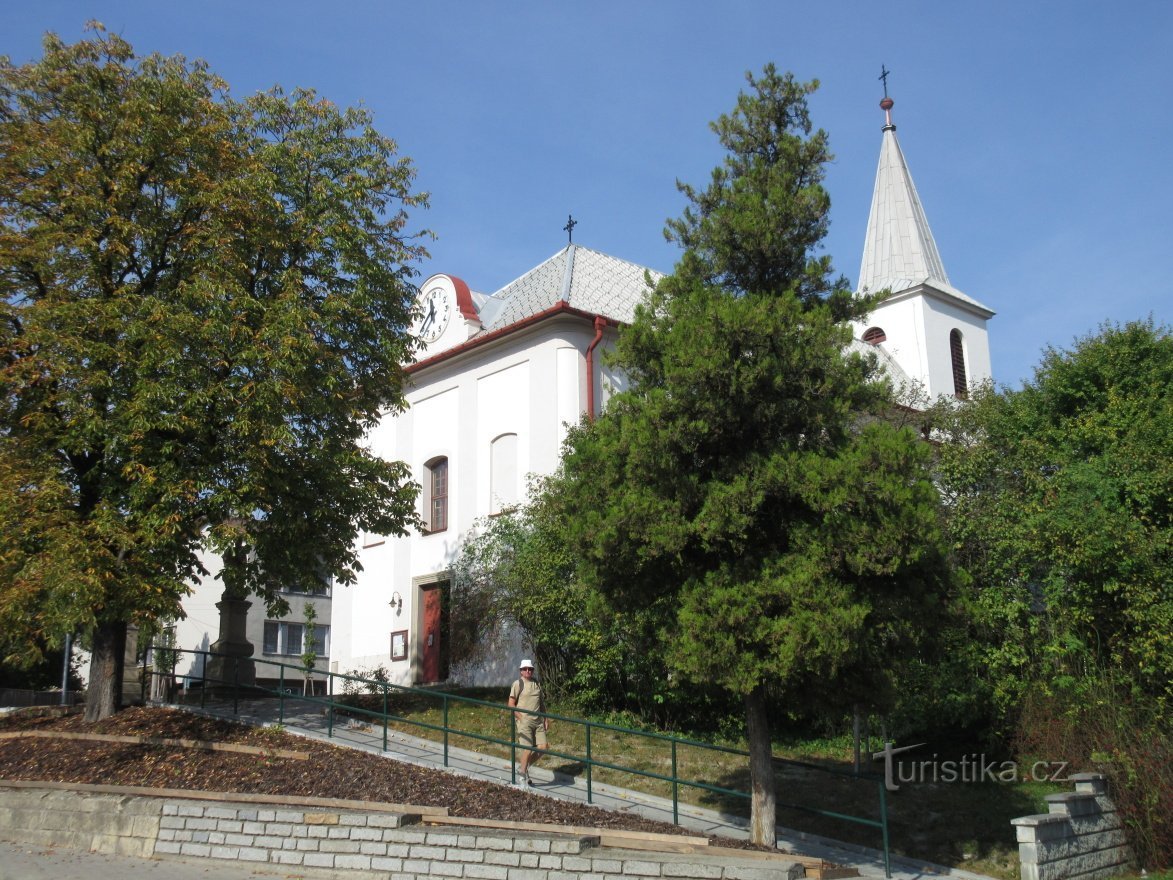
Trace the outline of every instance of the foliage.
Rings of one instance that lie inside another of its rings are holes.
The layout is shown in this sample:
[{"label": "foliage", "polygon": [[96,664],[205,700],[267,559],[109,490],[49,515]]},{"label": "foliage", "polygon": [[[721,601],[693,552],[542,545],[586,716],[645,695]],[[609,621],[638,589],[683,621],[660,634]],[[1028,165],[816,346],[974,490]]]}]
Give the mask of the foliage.
[{"label": "foliage", "polygon": [[475,661],[509,625],[518,627],[531,650],[548,693],[583,710],[633,712],[645,721],[665,728],[711,729],[730,708],[714,687],[699,687],[671,675],[657,637],[664,607],[619,611],[577,577],[575,561],[567,541],[565,526],[539,483],[528,506],[484,520],[463,544],[454,566],[452,628],[454,657]]},{"label": "foliage", "polygon": [[961,561],[973,575],[972,618],[983,652],[975,669],[988,683],[999,708],[1010,714],[1035,687],[1070,700],[1084,700],[1083,682],[1097,682],[1104,671],[1131,682],[1132,695],[1168,715],[1173,690],[1173,458],[1173,341],[1168,330],[1149,321],[1103,326],[1098,334],[1078,340],[1070,351],[1048,349],[1032,380],[1019,391],[986,389],[965,406],[936,413],[941,430],[940,478],[949,506],[949,527]]},{"label": "foliage", "polygon": [[965,405],[932,412],[938,429],[940,482],[948,503],[949,529],[960,559],[972,576],[968,633],[972,646],[970,690],[987,690],[1002,723],[1015,727],[1020,751],[1107,773],[1136,854],[1149,866],[1167,865],[1173,852],[1168,803],[1173,686],[1173,507],[1173,342],[1168,329],[1149,320],[1104,326],[1066,350],[1048,348],[1032,379],[1019,390],[986,388]]},{"label": "foliage", "polygon": [[157,636],[150,641],[153,646],[153,663],[154,671],[169,676],[173,676],[179,659],[179,655],[177,649],[175,624],[161,626]]},{"label": "foliage", "polygon": [[370,456],[360,440],[384,410],[402,407],[402,365],[410,355],[411,264],[425,252],[405,232],[406,208],[426,203],[409,189],[415,172],[361,110],[341,110],[308,91],[270,92],[239,102],[203,64],[178,57],[136,57],[128,43],[97,28],[94,36],[71,46],[47,35],[42,59],[21,68],[0,60],[0,480],[0,618],[5,654],[31,656],[69,631],[94,633],[90,713],[113,711],[126,624],[177,617],[203,541],[225,555],[225,590],[231,597],[256,592],[277,607],[276,586],[312,581],[324,565],[343,584],[354,578],[356,529],[399,534],[413,521],[415,489],[404,466]]},{"label": "foliage", "polygon": [[381,692],[381,686],[390,682],[390,675],[386,667],[381,664],[371,668],[358,668],[350,670],[344,674],[349,677],[343,680],[342,693],[351,696],[363,693],[375,694]]},{"label": "foliage", "polygon": [[[55,650],[44,646],[39,654],[41,659],[30,666],[0,661],[0,689],[41,690],[61,688],[65,662],[64,647]],[[81,660],[75,652],[71,652],[68,673],[69,690],[75,692],[83,690],[82,681],[78,669]]]},{"label": "foliage", "polygon": [[845,319],[865,314],[872,301],[852,299],[842,280],[831,279],[828,259],[812,256],[825,230],[828,201],[820,183],[828,153],[823,132],[812,135],[805,97],[814,89],[768,67],[733,111],[713,126],[730,155],[702,194],[681,186],[693,205],[667,232],[686,247],[681,260],[621,335],[612,363],[634,380],[631,390],[615,396],[603,416],[572,431],[555,497],[587,583],[623,612],[656,608],[664,612],[658,640],[668,645],[667,667],[682,679],[719,686],[745,702],[755,792],[753,838],[771,844],[774,834],[768,705],[770,695],[794,701],[816,692],[849,694],[856,700],[876,692],[890,659],[908,652],[936,610],[945,580],[935,491],[927,476],[927,450],[912,432],[864,417],[888,398],[874,360],[847,353],[852,333]]},{"label": "foliage", "polygon": [[1154,704],[1136,700],[1131,682],[1117,673],[1101,673],[1083,682],[1083,700],[1071,701],[1037,690],[1026,695],[1020,716],[1016,746],[1021,754],[1069,763],[1070,772],[1090,770],[1103,773],[1108,778],[1110,795],[1124,822],[1134,856],[1140,865],[1150,870],[1173,865],[1173,725],[1155,711]]},{"label": "foliage", "polygon": [[303,618],[304,622],[303,639],[303,652],[300,657],[301,663],[306,674],[307,686],[318,657],[316,650],[316,628],[317,611],[312,601],[307,601],[304,607]]},{"label": "foliage", "polygon": [[[479,523],[474,535],[464,542],[454,568],[453,613],[453,647],[487,645],[510,624],[518,626],[531,650],[545,686],[553,696],[571,692],[582,665],[611,667],[619,647],[605,642],[605,612],[574,577],[575,562],[562,533],[562,526],[538,489],[531,493],[535,499],[527,508],[518,508]],[[597,699],[595,684],[577,695],[587,704]],[[595,677],[587,673],[584,680],[593,683]]]}]

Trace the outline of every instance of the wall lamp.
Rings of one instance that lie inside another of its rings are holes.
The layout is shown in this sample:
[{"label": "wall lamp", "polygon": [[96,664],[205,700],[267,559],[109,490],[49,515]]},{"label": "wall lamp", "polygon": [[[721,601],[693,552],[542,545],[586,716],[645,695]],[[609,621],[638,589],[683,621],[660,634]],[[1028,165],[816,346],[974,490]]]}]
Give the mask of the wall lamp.
[{"label": "wall lamp", "polygon": [[402,613],[403,599],[399,592],[393,592],[389,605],[395,610],[397,616]]}]

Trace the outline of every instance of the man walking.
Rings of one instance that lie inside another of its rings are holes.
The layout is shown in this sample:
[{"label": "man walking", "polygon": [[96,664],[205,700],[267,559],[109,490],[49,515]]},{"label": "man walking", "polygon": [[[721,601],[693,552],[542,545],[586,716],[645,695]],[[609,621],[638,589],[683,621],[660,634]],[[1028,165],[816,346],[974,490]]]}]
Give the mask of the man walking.
[{"label": "man walking", "polygon": [[523,748],[520,760],[520,786],[532,785],[528,770],[537,761],[548,746],[547,733],[550,719],[529,713],[547,711],[541,684],[535,680],[533,663],[528,659],[522,659],[520,666],[520,679],[512,685],[508,701],[509,707],[527,711],[515,711],[517,741]]}]

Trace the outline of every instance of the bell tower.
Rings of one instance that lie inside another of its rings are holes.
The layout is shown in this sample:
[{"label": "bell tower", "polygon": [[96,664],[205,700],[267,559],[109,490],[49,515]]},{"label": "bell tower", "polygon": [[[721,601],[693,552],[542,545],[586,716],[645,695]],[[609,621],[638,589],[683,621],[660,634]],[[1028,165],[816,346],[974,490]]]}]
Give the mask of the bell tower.
[{"label": "bell tower", "polygon": [[880,154],[857,287],[860,295],[888,291],[865,322],[856,325],[856,337],[881,348],[905,375],[894,377],[897,382],[910,383],[933,400],[943,396],[965,397],[971,387],[992,377],[986,324],[995,312],[951,285],[899,143],[890,113],[895,103],[887,93],[887,69],[881,73],[885,95],[879,104],[885,115]]}]

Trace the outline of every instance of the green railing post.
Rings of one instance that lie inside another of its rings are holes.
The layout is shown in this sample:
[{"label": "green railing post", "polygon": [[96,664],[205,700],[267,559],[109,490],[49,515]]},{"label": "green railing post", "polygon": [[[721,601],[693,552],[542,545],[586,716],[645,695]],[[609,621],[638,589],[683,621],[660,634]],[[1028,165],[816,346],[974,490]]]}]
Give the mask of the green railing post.
[{"label": "green railing post", "polygon": [[449,701],[447,694],[442,694],[442,701],[443,727],[443,766],[449,767]]},{"label": "green railing post", "polygon": [[334,713],[334,705],[332,701],[328,708],[327,714],[328,724],[328,739],[333,737]]},{"label": "green railing post", "polygon": [[389,727],[388,710],[388,685],[385,681],[382,685],[383,704],[382,711],[383,740],[382,745],[382,750],[386,753],[388,746],[388,731]]},{"label": "green railing post", "polygon": [[516,717],[516,712],[511,709],[509,713],[510,721],[510,750],[511,762],[510,775],[511,783],[516,784],[517,742]]},{"label": "green railing post", "polygon": [[284,682],[284,664],[279,664],[279,683],[278,687],[279,695],[279,724],[284,724],[285,691]]},{"label": "green railing post", "polygon": [[207,668],[208,662],[208,651],[201,651],[203,661],[201,669],[201,709],[205,707],[206,703],[206,695],[208,688]]},{"label": "green railing post", "polygon": [[234,657],[234,664],[233,687],[233,715],[239,715],[239,657]]},{"label": "green railing post", "polygon": [[674,738],[671,742],[671,759],[672,791],[673,821],[673,825],[679,825],[678,809],[679,797],[678,768],[677,761],[677,742]]},{"label": "green railing post", "polygon": [[882,833],[885,870],[885,874],[886,878],[892,878],[890,862],[888,813],[886,799],[886,786],[884,780],[877,781],[880,799],[880,817]]},{"label": "green railing post", "polygon": [[585,738],[586,756],[587,760],[586,765],[587,804],[593,803],[592,773],[593,769],[593,764],[591,738],[591,723],[588,721],[585,726]]}]

